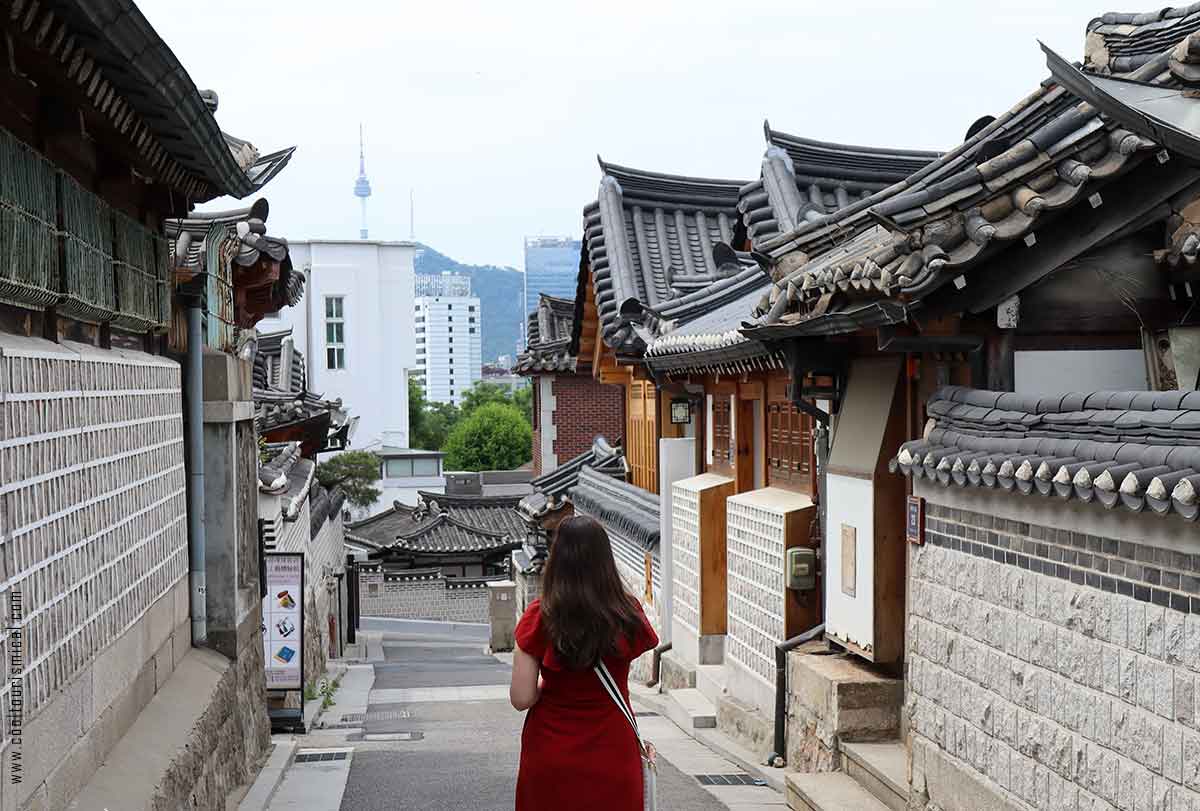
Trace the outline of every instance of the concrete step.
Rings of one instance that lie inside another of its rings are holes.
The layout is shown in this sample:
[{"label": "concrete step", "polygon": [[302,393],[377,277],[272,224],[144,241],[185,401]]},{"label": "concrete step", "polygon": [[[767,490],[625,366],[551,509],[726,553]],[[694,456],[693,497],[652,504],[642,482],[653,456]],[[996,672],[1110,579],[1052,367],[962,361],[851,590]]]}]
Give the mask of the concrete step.
[{"label": "concrete step", "polygon": [[671,690],[668,694],[668,717],[685,730],[696,729],[716,729],[716,708],[700,690],[693,688]]},{"label": "concrete step", "polygon": [[788,807],[794,811],[888,811],[888,807],[883,804],[851,777],[841,772],[820,773],[788,773],[786,777]]},{"label": "concrete step", "polygon": [[727,672],[724,665],[699,665],[696,671],[696,686],[713,705],[717,705],[721,698],[728,696],[727,685]]},{"label": "concrete step", "polygon": [[841,743],[844,771],[892,811],[906,811],[908,798],[907,753],[903,744],[898,741],[866,743]]}]

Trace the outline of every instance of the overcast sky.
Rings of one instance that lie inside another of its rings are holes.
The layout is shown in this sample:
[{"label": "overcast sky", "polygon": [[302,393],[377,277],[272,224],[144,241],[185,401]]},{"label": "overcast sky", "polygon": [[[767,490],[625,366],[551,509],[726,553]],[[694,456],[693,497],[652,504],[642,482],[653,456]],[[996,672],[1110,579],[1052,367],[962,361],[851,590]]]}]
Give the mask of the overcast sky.
[{"label": "overcast sky", "polygon": [[176,0],[139,0],[139,5],[200,87],[218,91],[220,126],[266,151],[297,144],[291,165],[264,190],[271,204],[269,231],[292,238],[355,238],[360,214],[352,191],[358,168],[358,124],[366,130],[370,236],[381,239],[409,238],[409,190],[415,194],[415,237],[460,261],[521,266],[523,236],[580,234],[582,207],[595,197],[599,179],[596,154],[612,162],[665,172],[750,180],[757,176],[763,148],[762,122],[805,137],[863,145],[945,149],[959,142],[976,117],[1006,111],[1047,75],[1037,38],[1072,60],[1081,59],[1086,22],[1104,10],[1145,11],[1152,3],[1109,9],[1106,0],[1061,0],[898,4],[854,2],[680,2],[653,0],[590,2],[366,2],[213,0],[183,5]]}]

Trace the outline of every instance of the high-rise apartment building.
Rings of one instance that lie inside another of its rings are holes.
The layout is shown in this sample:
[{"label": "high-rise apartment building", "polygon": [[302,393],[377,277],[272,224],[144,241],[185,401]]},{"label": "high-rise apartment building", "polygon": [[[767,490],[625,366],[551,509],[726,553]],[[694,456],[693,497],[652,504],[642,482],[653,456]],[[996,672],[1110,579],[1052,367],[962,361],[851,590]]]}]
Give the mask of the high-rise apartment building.
[{"label": "high-rise apartment building", "polygon": [[471,295],[471,279],[468,275],[449,272],[443,272],[438,274],[418,273],[415,277],[415,296],[422,297],[450,296],[457,297],[467,297]]},{"label": "high-rise apartment building", "polygon": [[415,326],[415,363],[413,375],[423,386],[427,400],[460,405],[465,392],[482,377],[481,307],[478,297],[468,296],[416,296],[413,307]]},{"label": "high-rise apartment building", "polygon": [[575,298],[581,251],[581,240],[564,237],[537,237],[525,239],[524,247],[525,273],[523,313],[527,316],[537,309],[539,293],[570,300]]}]

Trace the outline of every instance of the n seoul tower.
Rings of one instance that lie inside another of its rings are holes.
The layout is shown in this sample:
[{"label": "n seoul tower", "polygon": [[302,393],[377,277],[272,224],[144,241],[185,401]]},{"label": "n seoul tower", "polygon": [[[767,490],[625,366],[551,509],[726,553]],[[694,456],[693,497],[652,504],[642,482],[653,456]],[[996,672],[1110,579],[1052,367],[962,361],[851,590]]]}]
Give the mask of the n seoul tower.
[{"label": "n seoul tower", "polygon": [[360,199],[361,211],[361,220],[360,239],[368,239],[367,218],[367,199],[371,194],[371,187],[365,172],[365,154],[362,125],[360,123],[360,170],[354,188],[354,195]]}]

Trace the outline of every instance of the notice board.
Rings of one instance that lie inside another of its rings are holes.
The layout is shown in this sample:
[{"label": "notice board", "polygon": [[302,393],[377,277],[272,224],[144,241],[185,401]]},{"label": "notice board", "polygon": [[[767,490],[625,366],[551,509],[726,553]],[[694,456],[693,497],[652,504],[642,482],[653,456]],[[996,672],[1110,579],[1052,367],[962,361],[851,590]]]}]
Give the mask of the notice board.
[{"label": "notice board", "polygon": [[302,690],[304,682],[303,664],[304,614],[304,578],[305,562],[303,553],[265,552],[264,578],[267,592],[263,600],[263,635],[266,688],[270,690]]}]

